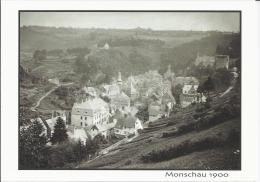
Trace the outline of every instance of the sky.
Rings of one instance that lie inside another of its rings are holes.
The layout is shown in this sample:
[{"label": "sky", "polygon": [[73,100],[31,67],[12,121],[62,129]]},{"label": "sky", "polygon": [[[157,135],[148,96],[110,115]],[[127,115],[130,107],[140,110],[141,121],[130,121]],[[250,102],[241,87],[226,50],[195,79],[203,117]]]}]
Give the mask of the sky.
[{"label": "sky", "polygon": [[29,25],[63,27],[86,28],[106,28],[129,29],[140,27],[143,28],[150,28],[154,30],[185,30],[204,31],[213,30],[235,32],[240,32],[240,16],[238,12],[20,12],[20,26]]}]

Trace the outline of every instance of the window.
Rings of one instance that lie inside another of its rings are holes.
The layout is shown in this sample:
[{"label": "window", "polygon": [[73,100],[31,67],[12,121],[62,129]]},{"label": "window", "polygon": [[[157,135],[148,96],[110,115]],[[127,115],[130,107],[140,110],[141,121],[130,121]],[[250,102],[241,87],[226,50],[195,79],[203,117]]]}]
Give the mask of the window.
[{"label": "window", "polygon": [[87,117],[85,117],[85,120],[87,120]]},{"label": "window", "polygon": [[87,126],[87,123],[85,123],[85,126]]},{"label": "window", "polygon": [[83,119],[82,115],[81,117],[81,121]]},{"label": "window", "polygon": [[82,127],[82,122],[80,124]]}]

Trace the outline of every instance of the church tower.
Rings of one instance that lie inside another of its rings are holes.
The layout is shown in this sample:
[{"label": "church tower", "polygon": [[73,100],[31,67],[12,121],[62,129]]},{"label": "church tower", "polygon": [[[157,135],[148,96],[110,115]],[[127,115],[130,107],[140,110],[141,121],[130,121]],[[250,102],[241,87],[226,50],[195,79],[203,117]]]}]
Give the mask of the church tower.
[{"label": "church tower", "polygon": [[118,72],[118,77],[117,81],[118,85],[122,85],[122,83],[121,72]]}]

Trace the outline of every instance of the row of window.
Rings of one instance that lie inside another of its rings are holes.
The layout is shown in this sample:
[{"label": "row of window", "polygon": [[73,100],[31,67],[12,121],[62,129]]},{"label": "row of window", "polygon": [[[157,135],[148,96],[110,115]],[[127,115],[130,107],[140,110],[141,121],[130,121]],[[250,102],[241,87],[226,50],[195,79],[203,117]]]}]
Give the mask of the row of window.
[{"label": "row of window", "polygon": [[[84,123],[85,127],[89,126],[87,124],[87,123]],[[80,125],[83,126],[83,122],[80,122]]]}]

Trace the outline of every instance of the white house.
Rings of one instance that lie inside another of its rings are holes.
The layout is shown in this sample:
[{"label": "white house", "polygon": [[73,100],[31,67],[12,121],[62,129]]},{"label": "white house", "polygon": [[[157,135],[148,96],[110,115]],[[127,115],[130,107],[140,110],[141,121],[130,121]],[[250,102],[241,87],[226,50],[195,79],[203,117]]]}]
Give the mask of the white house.
[{"label": "white house", "polygon": [[187,84],[183,86],[182,93],[180,96],[180,101],[181,105],[183,108],[189,106],[190,104],[195,103],[206,102],[206,98],[202,93],[198,93],[198,91],[197,93],[198,85],[195,85]]},{"label": "white house", "polygon": [[71,117],[71,124],[75,126],[84,127],[85,127],[96,124],[104,124],[108,123],[109,115],[109,107],[107,103],[100,98],[92,98],[88,99],[84,102],[78,103],[74,103],[72,110]]},{"label": "white house", "polygon": [[106,50],[108,50],[110,47],[108,43],[105,43],[103,48]]},{"label": "white house", "polygon": [[117,84],[113,84],[111,85],[105,85],[100,89],[103,91],[103,95],[105,96],[112,97],[118,94],[120,94],[120,88]]},{"label": "white house", "polygon": [[84,93],[93,97],[96,97],[97,95],[95,88],[91,87],[83,87],[83,91],[86,92]]},{"label": "white house", "polygon": [[48,79],[49,82],[54,84],[59,85],[59,79],[57,78],[51,78],[53,79]]},{"label": "white house", "polygon": [[143,123],[137,118],[131,115],[126,115],[118,117],[115,119],[116,123],[114,129],[114,133],[116,136],[120,136],[127,137],[130,135],[136,135],[138,134],[138,130],[142,130],[143,128]]},{"label": "white house", "polygon": [[111,109],[115,111],[116,110],[125,111],[129,110],[130,106],[130,98],[123,92],[120,93],[116,95],[112,96],[111,95],[111,99],[110,103]]}]

